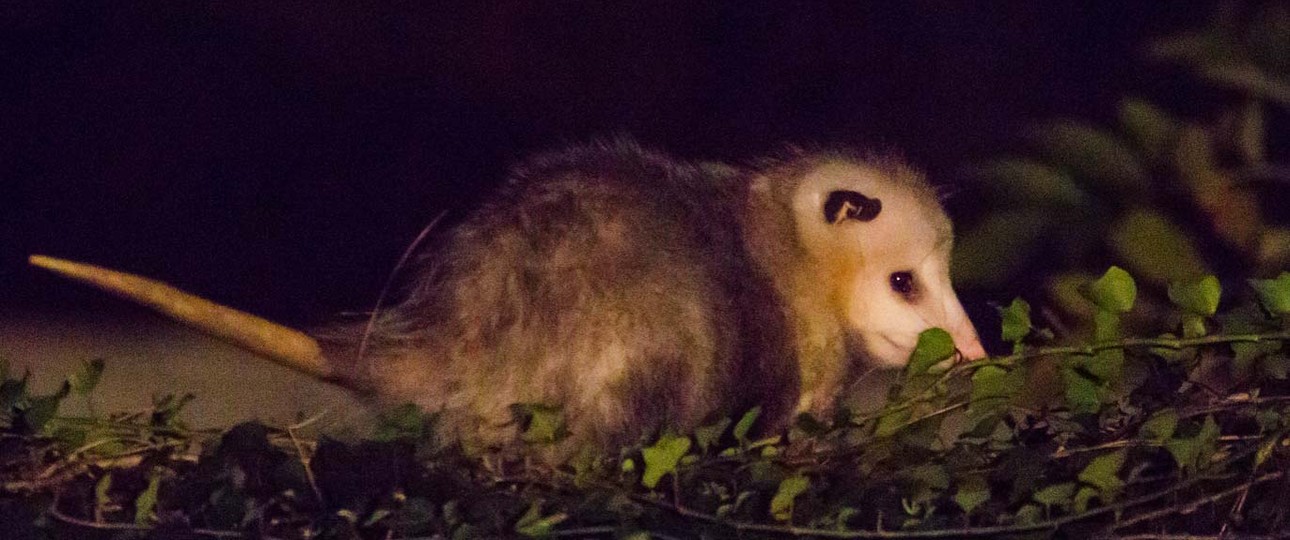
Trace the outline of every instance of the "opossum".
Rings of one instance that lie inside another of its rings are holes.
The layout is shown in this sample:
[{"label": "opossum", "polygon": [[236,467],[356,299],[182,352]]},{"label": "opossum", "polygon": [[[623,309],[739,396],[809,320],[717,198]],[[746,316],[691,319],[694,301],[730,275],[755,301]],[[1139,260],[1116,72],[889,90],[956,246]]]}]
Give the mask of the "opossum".
[{"label": "opossum", "polygon": [[715,415],[731,415],[759,405],[763,432],[783,429],[797,412],[828,416],[846,387],[869,368],[903,366],[923,329],[940,326],[950,332],[963,358],[984,357],[982,346],[949,281],[952,228],[932,186],[915,170],[895,157],[849,151],[793,151],[748,165],[684,162],[627,141],[577,146],[533,157],[513,170],[505,186],[422,257],[403,299],[365,324],[319,334],[319,340],[134,276],[41,256],[31,257],[34,264],[72,275],[133,298],[307,372],[370,393],[386,403],[410,402],[442,415],[448,436],[499,444],[514,436],[513,403],[538,403],[560,406],[571,441],[607,445],[627,443],[662,428],[686,432]]}]

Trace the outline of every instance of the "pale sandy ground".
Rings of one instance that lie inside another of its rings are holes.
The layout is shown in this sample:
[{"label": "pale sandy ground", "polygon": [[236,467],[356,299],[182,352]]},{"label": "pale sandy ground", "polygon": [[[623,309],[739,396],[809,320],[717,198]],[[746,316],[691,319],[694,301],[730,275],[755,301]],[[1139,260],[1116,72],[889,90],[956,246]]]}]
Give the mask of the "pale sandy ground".
[{"label": "pale sandy ground", "polygon": [[[321,426],[327,431],[347,432],[370,424],[371,411],[346,391],[315,380],[149,313],[148,312],[94,312],[76,315],[29,312],[0,312],[0,358],[6,359],[14,373],[30,370],[36,391],[51,392],[82,362],[102,357],[107,369],[93,396],[93,407],[99,412],[122,412],[148,409],[155,395],[193,393],[197,398],[188,405],[186,419],[192,427],[223,428],[251,418],[280,427],[322,413]],[[84,400],[73,396],[65,400],[65,413],[83,411]]]}]

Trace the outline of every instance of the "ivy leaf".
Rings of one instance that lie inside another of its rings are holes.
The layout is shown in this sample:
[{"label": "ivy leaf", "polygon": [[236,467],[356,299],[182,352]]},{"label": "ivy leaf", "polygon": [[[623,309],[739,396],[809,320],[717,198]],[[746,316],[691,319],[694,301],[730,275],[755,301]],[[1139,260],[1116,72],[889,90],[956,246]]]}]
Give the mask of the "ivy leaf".
[{"label": "ivy leaf", "polygon": [[99,382],[105,366],[103,359],[96,359],[86,362],[82,362],[77,371],[70,376],[67,381],[73,393],[79,396],[84,396],[91,392]]},{"label": "ivy leaf", "polygon": [[1030,317],[1031,307],[1026,301],[1020,298],[1015,298],[1007,308],[1001,309],[1002,321],[1002,339],[1006,342],[1017,343],[1024,339],[1031,331],[1032,325]]},{"label": "ivy leaf", "polygon": [[1167,408],[1157,412],[1141,425],[1138,431],[1138,436],[1147,441],[1154,443],[1162,443],[1170,439],[1173,435],[1178,423],[1178,417],[1176,411],[1172,408]]},{"label": "ivy leaf", "polygon": [[1170,282],[1194,279],[1209,273],[1189,234],[1162,213],[1152,209],[1140,208],[1128,212],[1113,224],[1108,239],[1117,256],[1143,280],[1163,286]]},{"label": "ivy leaf", "polygon": [[709,448],[716,444],[722,435],[730,425],[732,421],[729,417],[723,417],[718,420],[710,424],[699,427],[694,430],[694,438],[699,447],[702,452],[707,452]]},{"label": "ivy leaf", "polygon": [[1078,475],[1079,480],[1098,489],[1104,501],[1111,501],[1124,485],[1124,481],[1117,475],[1127,456],[1127,450],[1119,450],[1111,453],[1104,454],[1093,459]]},{"label": "ivy leaf", "polygon": [[1022,267],[1026,260],[1016,255],[1028,252],[1035,243],[1039,241],[1052,226],[1052,217],[1049,212],[1033,209],[1006,210],[988,216],[979,223],[958,235],[952,255],[953,259],[951,266],[954,283],[982,287],[995,287],[1007,284]]},{"label": "ivy leaf", "polygon": [[1067,405],[1073,413],[1091,413],[1096,412],[1100,409],[1105,391],[1099,382],[1093,380],[1074,369],[1066,368],[1061,371],[1065,385],[1065,396]]},{"label": "ivy leaf", "polygon": [[1121,380],[1125,359],[1123,349],[1106,349],[1099,352],[1091,358],[1087,359],[1083,364],[1088,373],[1097,378],[1098,382],[1105,384]]},{"label": "ivy leaf", "polygon": [[741,445],[746,445],[748,441],[747,436],[761,413],[761,406],[755,406],[747,411],[736,424],[732,432],[732,434]]},{"label": "ivy leaf", "polygon": [[1213,316],[1217,310],[1221,294],[1221,286],[1218,279],[1212,275],[1208,275],[1198,281],[1175,283],[1171,283],[1168,288],[1168,297],[1176,305],[1190,313],[1203,316]]},{"label": "ivy leaf", "polygon": [[930,328],[920,333],[917,344],[910,357],[906,370],[906,377],[908,378],[926,373],[931,367],[953,356],[955,351],[953,340],[948,332],[939,328]]},{"label": "ivy leaf", "polygon": [[1140,149],[1149,162],[1156,164],[1167,163],[1172,154],[1172,149],[1177,140],[1180,123],[1166,112],[1150,102],[1137,99],[1126,99],[1121,102],[1119,110],[1119,119],[1121,124]]},{"label": "ivy leaf", "polygon": [[975,371],[972,376],[972,387],[970,397],[969,418],[979,418],[987,414],[998,411],[1021,392],[1025,383],[1022,372],[1016,369],[1009,370],[996,366],[983,366]]},{"label": "ivy leaf", "polygon": [[1073,482],[1064,482],[1057,484],[1051,485],[1034,492],[1033,499],[1037,502],[1050,509],[1054,507],[1061,508],[1069,508],[1073,502],[1071,498],[1075,495],[1077,484]]},{"label": "ivy leaf", "polygon": [[425,416],[421,408],[411,402],[379,412],[377,419],[377,425],[371,437],[373,441],[388,442],[402,439],[411,440],[422,440],[427,437]]},{"label": "ivy leaf", "polygon": [[1120,314],[1102,309],[1098,309],[1094,315],[1094,341],[1098,343],[1118,340],[1121,336],[1120,331]]},{"label": "ivy leaf", "polygon": [[1277,278],[1269,280],[1261,280],[1255,279],[1248,281],[1256,291],[1263,306],[1272,314],[1283,316],[1290,314],[1290,272],[1282,272]]},{"label": "ivy leaf", "polygon": [[641,484],[650,489],[655,487],[664,475],[674,472],[677,465],[690,448],[692,443],[688,437],[664,434],[652,446],[642,449],[642,455],[645,465],[645,469],[641,479]]},{"label": "ivy leaf", "polygon": [[1201,470],[1205,468],[1216,449],[1218,438],[1221,434],[1217,424],[1212,416],[1207,416],[1198,433],[1193,436],[1185,438],[1174,438],[1164,445],[1174,458],[1180,468],[1185,471],[1192,471]]},{"label": "ivy leaf", "polygon": [[564,419],[561,407],[538,404],[519,404],[511,406],[518,408],[520,415],[526,418],[524,431],[521,436],[522,440],[529,443],[550,444],[560,439],[564,433]]},{"label": "ivy leaf", "polygon": [[875,431],[875,436],[879,438],[884,438],[892,436],[905,426],[912,416],[912,410],[908,407],[903,407],[884,414],[879,418]]},{"label": "ivy leaf", "polygon": [[1248,189],[1229,172],[1219,160],[1219,154],[1212,136],[1205,126],[1189,125],[1181,130],[1175,157],[1175,169],[1184,187],[1188,188],[1193,202],[1208,219],[1219,238],[1244,252],[1251,252],[1256,249],[1259,236],[1264,227],[1260,202],[1256,191]]},{"label": "ivy leaf", "polygon": [[1039,128],[1032,132],[1031,139],[1037,142],[1046,156],[1064,169],[1114,190],[1116,195],[1134,200],[1141,195],[1146,186],[1147,173],[1140,160],[1128,144],[1117,135],[1108,131],[1074,121],[1066,121]]},{"label": "ivy leaf", "polygon": [[1040,522],[1044,517],[1043,509],[1040,505],[1034,504],[1025,504],[1015,515],[1015,520],[1018,525],[1029,525]]},{"label": "ivy leaf", "polygon": [[95,489],[95,515],[101,515],[107,512],[112,503],[110,492],[113,480],[113,474],[108,472],[96,482]]},{"label": "ivy leaf", "polygon": [[1192,314],[1184,314],[1182,320],[1182,334],[1184,338],[1195,338],[1204,336],[1208,333],[1203,316]]},{"label": "ivy leaf", "polygon": [[1099,496],[1099,491],[1091,486],[1081,486],[1075,495],[1073,500],[1074,506],[1074,510],[1077,514],[1081,514],[1087,511],[1092,500]]},{"label": "ivy leaf", "polygon": [[1013,206],[1032,207],[1051,207],[1084,208],[1090,204],[1091,198],[1074,180],[1069,173],[1053,165],[1030,159],[1001,159],[992,161],[973,171],[972,175],[980,180],[984,186],[1000,200],[1018,203]]},{"label": "ivy leaf", "polygon": [[70,385],[64,382],[59,391],[50,395],[31,398],[28,404],[22,412],[22,417],[29,428],[33,432],[43,432],[55,416],[62,402],[70,392]]},{"label": "ivy leaf", "polygon": [[1087,290],[1088,296],[1099,308],[1114,313],[1122,313],[1130,311],[1135,303],[1137,290],[1133,278],[1124,270],[1116,266],[1112,266],[1099,278],[1090,284]]},{"label": "ivy leaf", "polygon": [[531,504],[526,512],[516,523],[514,529],[519,534],[530,537],[544,537],[549,536],[556,525],[568,519],[568,514],[558,513],[547,516],[542,515],[540,502],[536,501]]},{"label": "ivy leaf", "polygon": [[770,510],[774,519],[781,522],[791,520],[795,499],[807,490],[810,484],[809,478],[800,474],[783,479],[780,483],[777,490],[770,503]]},{"label": "ivy leaf", "polygon": [[28,373],[21,379],[11,379],[7,378],[0,382],[0,414],[7,414],[22,402],[26,401],[27,397],[27,384],[30,374]]},{"label": "ivy leaf", "polygon": [[154,468],[150,476],[147,486],[138,496],[135,501],[135,514],[134,521],[136,525],[147,525],[153,517],[162,477],[160,468]]},{"label": "ivy leaf", "polygon": [[963,478],[960,482],[953,498],[954,501],[965,514],[971,514],[974,509],[989,501],[991,493],[988,484],[983,476],[977,475],[972,475]]}]

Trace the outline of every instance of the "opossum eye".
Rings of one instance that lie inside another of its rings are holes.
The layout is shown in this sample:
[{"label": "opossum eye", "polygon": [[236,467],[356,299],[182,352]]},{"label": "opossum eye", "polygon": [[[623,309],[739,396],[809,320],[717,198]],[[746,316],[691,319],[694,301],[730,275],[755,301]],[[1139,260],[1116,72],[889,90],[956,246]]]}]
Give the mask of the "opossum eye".
[{"label": "opossum eye", "polygon": [[893,291],[899,294],[907,300],[912,302],[915,298],[917,294],[917,287],[912,272],[906,271],[899,271],[891,274],[889,278],[890,286]]},{"label": "opossum eye", "polygon": [[881,201],[876,198],[870,198],[856,191],[841,190],[830,192],[823,208],[825,220],[831,224],[836,224],[848,219],[853,219],[865,222],[873,220],[881,211]]}]

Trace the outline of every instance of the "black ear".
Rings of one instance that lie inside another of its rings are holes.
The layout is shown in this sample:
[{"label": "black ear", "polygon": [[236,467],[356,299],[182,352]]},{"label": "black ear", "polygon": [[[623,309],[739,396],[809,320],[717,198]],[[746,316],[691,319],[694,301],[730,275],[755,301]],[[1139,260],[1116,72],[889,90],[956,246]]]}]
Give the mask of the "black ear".
[{"label": "black ear", "polygon": [[865,222],[870,221],[877,217],[881,210],[882,205],[880,200],[876,198],[870,198],[856,191],[834,191],[829,193],[823,208],[825,220],[831,224],[836,224],[848,219],[853,219]]}]

